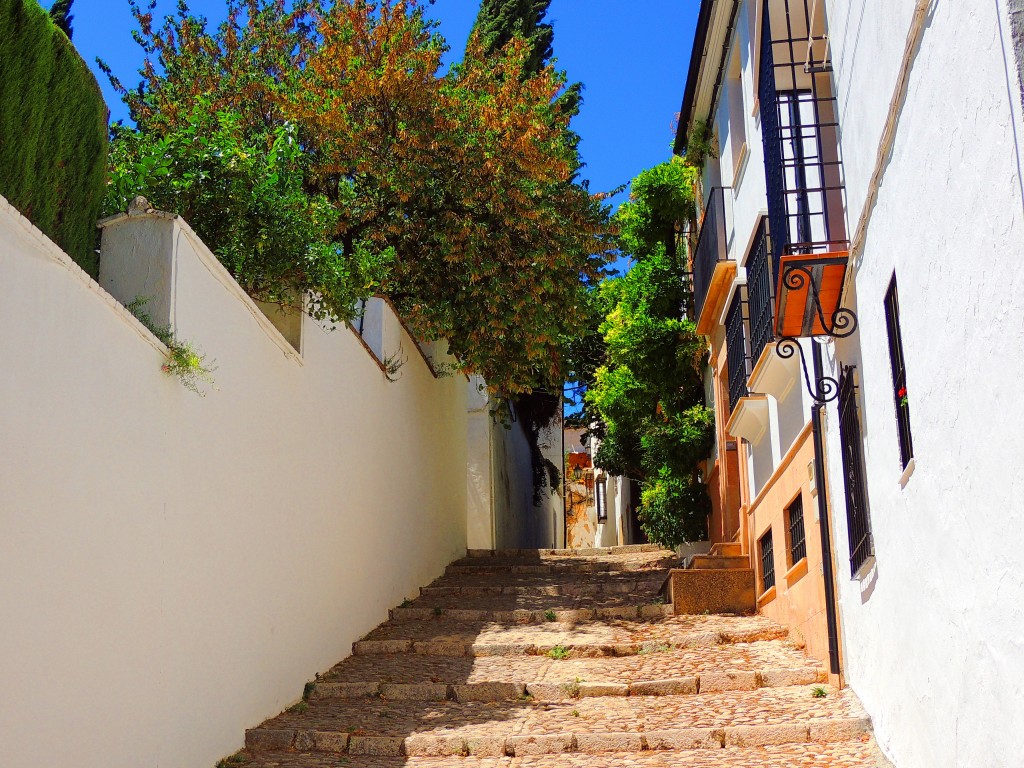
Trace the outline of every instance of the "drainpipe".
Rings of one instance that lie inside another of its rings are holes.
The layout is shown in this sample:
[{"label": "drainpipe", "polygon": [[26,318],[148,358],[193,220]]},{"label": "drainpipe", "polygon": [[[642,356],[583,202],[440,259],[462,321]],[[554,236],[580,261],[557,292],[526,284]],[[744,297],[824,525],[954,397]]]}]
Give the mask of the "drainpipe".
[{"label": "drainpipe", "polygon": [[[840,661],[838,624],[828,505],[828,490],[824,457],[823,420],[825,405],[817,402],[812,408],[812,421],[814,456],[815,485],[817,489],[817,497],[821,547],[830,668],[832,674],[839,675],[841,670]],[[815,380],[820,380],[823,372],[820,346],[812,340]]]}]

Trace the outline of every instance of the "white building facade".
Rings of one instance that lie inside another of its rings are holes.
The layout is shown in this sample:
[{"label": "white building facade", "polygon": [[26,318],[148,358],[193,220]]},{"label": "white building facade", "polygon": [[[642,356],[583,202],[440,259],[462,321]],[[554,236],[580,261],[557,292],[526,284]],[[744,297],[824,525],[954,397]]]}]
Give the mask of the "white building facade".
[{"label": "white building facade", "polygon": [[[1024,414],[1016,407],[1013,380],[1024,362],[1024,190],[1021,148],[1024,143],[1024,1],[890,0],[703,0],[676,148],[680,152],[703,122],[712,129],[718,152],[703,165],[703,216],[693,247],[696,323],[710,340],[709,400],[716,404],[717,444],[706,473],[714,502],[712,540],[740,542],[757,574],[758,609],[802,634],[810,652],[828,660],[838,682],[852,686],[871,715],[880,745],[899,768],[1017,766],[1024,762],[1024,700],[1013,683],[1024,671],[1024,483],[1016,469],[1024,460]],[[792,520],[796,501],[801,505],[805,565],[796,561]]]},{"label": "white building facade", "polygon": [[[1024,460],[1024,422],[1012,382],[1024,363],[1024,231],[1021,142],[1020,28],[1011,23],[1020,3],[830,0],[827,7],[841,127],[851,245],[842,303],[857,313],[859,331],[830,345],[828,375],[851,382],[856,413],[829,406],[827,451],[834,488],[834,525],[846,677],[872,714],[879,742],[900,768],[1016,766],[1024,762],[1024,699],[1011,681],[1024,675],[1024,483],[1017,469]],[[855,418],[860,435],[842,433]],[[866,521],[860,552],[855,534]]]}]

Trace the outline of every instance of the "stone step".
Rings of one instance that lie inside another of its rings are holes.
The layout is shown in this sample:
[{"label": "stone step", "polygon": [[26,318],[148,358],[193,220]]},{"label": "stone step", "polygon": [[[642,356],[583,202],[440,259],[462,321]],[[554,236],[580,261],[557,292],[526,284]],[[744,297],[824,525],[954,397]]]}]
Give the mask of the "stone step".
[{"label": "stone step", "polygon": [[582,577],[578,575],[532,575],[516,574],[443,576],[419,591],[424,596],[457,595],[478,597],[504,595],[543,596],[635,595],[652,596],[660,592],[670,572],[665,570],[632,573],[608,572]]},{"label": "stone step", "polygon": [[353,644],[353,653],[357,655],[404,653],[445,656],[538,655],[563,653],[572,656],[617,656],[634,655],[653,647],[710,647],[718,644],[783,639],[788,635],[784,628],[763,616],[678,616],[647,620],[602,620],[587,622],[549,622],[530,624],[516,624],[457,621],[443,615],[428,621],[387,622]]},{"label": "stone step", "polygon": [[679,559],[672,555],[652,560],[632,563],[628,562],[589,561],[577,562],[549,562],[533,563],[499,560],[494,562],[484,561],[478,564],[483,558],[468,558],[449,565],[444,572],[448,575],[466,575],[506,573],[530,575],[551,574],[594,574],[612,572],[629,573],[671,568],[679,564]]},{"label": "stone step", "polygon": [[689,566],[692,569],[713,569],[717,570],[732,569],[749,569],[750,565],[749,559],[744,556],[726,556],[696,555],[691,558]]},{"label": "stone step", "polygon": [[667,592],[676,615],[713,613],[754,613],[756,606],[756,576],[752,568],[738,569],[709,569],[705,570],[683,569],[673,569],[667,583]]},{"label": "stone step", "polygon": [[[385,757],[346,755],[343,768],[682,768],[825,768],[888,768],[888,764],[881,756],[874,741],[867,739],[836,743],[771,745],[751,748],[733,748],[693,751],[649,751],[625,753],[607,752],[598,756],[590,754],[549,754],[515,757]],[[249,768],[339,768],[339,758],[330,754],[288,751],[259,754],[242,753],[233,765]]]},{"label": "stone step", "polygon": [[563,619],[558,618],[560,612],[580,611],[579,617],[589,615],[594,618],[636,618],[644,607],[657,605],[666,606],[667,602],[661,594],[652,592],[643,594],[600,595],[582,596],[558,595],[508,595],[486,596],[438,595],[421,596],[404,602],[390,613],[393,620],[419,620],[445,614],[453,618],[459,615],[455,611],[474,611],[486,614],[475,620],[515,623],[528,623],[535,620],[551,621],[550,612],[555,612],[555,620],[577,620],[567,613]]},{"label": "stone step", "polygon": [[715,544],[711,547],[710,554],[713,556],[718,556],[729,557],[734,556],[738,557],[743,555],[741,542],[721,542]]},{"label": "stone step", "polygon": [[501,701],[530,695],[539,700],[551,701],[596,696],[649,695],[679,695],[809,684],[827,681],[827,672],[792,645],[777,640],[694,649],[654,647],[648,653],[619,657],[553,659],[545,656],[499,657],[447,657],[398,654],[349,657],[326,673],[309,690],[310,699],[380,697],[395,700]]},{"label": "stone step", "polygon": [[390,611],[391,620],[397,622],[430,620],[443,615],[455,621],[512,623],[577,622],[616,619],[657,618],[673,615],[673,607],[654,597],[646,604],[621,603],[613,605],[589,607],[551,607],[540,609],[511,608],[494,610],[464,607],[442,607],[439,603],[458,604],[456,600],[427,601],[409,606],[395,608]]},{"label": "stone step", "polygon": [[710,693],[697,699],[687,696],[592,698],[552,703],[525,701],[491,703],[438,701],[401,702],[367,699],[356,702],[334,699],[310,703],[303,711],[287,712],[246,733],[246,749],[257,751],[295,749],[299,751],[391,756],[516,756],[572,752],[593,753],[620,751],[714,749],[771,745],[845,742],[863,738],[870,733],[870,722],[851,692],[829,689],[826,698],[815,698],[810,687],[800,687]]},{"label": "stone step", "polygon": [[467,551],[467,557],[526,557],[538,559],[545,558],[563,558],[629,555],[643,553],[672,552],[656,544],[637,544],[598,548],[558,549],[471,549]]}]

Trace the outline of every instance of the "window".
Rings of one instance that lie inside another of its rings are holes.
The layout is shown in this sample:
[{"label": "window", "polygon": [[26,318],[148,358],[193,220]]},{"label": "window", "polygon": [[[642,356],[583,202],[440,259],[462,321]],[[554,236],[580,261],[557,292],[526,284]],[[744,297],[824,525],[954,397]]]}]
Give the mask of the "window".
[{"label": "window", "polygon": [[893,274],[884,302],[892,377],[893,390],[902,466],[905,470],[913,456],[913,448],[909,415],[909,406],[906,382],[906,374],[900,325],[896,277]]},{"label": "window", "polygon": [[727,126],[728,138],[731,155],[733,182],[735,186],[743,162],[746,149],[746,108],[744,102],[740,48],[738,44],[733,46],[733,51],[729,62],[725,93],[727,105]]},{"label": "window", "polygon": [[872,534],[868,510],[862,449],[862,443],[855,378],[855,367],[845,365],[841,371],[839,385],[839,404],[840,438],[843,469],[851,567],[852,573],[855,577],[873,551]]},{"label": "window", "polygon": [[762,593],[767,591],[775,586],[775,573],[772,530],[769,528],[759,541],[762,577]]},{"label": "window", "polygon": [[598,522],[603,522],[607,521],[607,493],[606,478],[600,478],[595,485],[595,501],[596,505]]},{"label": "window", "polygon": [[798,495],[786,510],[786,516],[788,528],[788,535],[790,560],[789,564],[791,567],[806,557],[806,547],[802,495]]}]

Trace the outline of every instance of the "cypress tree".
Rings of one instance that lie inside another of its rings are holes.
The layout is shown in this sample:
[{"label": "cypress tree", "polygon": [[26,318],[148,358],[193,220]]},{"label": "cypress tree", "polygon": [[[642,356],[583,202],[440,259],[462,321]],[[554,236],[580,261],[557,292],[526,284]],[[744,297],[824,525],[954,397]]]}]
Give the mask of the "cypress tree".
[{"label": "cypress tree", "polygon": [[488,55],[500,49],[518,33],[530,43],[532,51],[527,71],[532,74],[540,71],[552,58],[553,26],[544,22],[551,0],[483,0],[474,25],[474,31],[479,31]]},{"label": "cypress tree", "polygon": [[73,34],[72,25],[73,17],[71,10],[74,0],[55,0],[50,10],[50,17],[59,29],[61,29],[70,40]]}]

